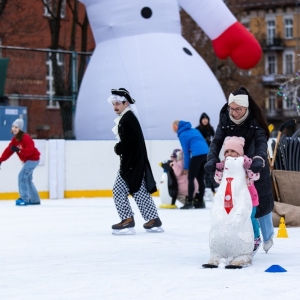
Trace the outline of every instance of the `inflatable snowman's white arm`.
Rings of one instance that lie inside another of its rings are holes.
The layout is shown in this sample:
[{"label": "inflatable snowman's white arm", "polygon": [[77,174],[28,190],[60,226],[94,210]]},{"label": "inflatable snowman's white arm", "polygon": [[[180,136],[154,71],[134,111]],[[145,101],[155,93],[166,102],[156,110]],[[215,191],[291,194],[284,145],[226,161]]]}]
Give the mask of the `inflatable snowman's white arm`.
[{"label": "inflatable snowman's white arm", "polygon": [[222,33],[232,25],[237,22],[237,20],[224,3],[223,0],[178,0],[179,6],[183,8],[194,20],[202,29],[211,40],[218,38]]}]

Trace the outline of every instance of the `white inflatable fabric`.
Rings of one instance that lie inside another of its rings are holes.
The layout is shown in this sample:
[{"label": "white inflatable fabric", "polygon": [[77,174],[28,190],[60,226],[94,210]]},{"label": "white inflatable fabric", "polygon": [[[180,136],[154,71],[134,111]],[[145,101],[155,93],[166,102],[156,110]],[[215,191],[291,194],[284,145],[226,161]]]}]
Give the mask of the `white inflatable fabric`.
[{"label": "white inflatable fabric", "polygon": [[[244,267],[250,265],[252,261],[252,255],[254,244],[254,238],[253,229],[251,221],[252,203],[249,191],[246,182],[245,171],[243,167],[244,157],[232,158],[234,157],[226,157],[224,171],[222,180],[214,199],[211,211],[211,227],[209,240],[210,242],[210,257],[209,264],[219,265],[221,259],[225,259],[227,264]],[[230,202],[231,195],[233,207],[232,208],[229,213],[225,210],[224,199],[226,197],[226,203]]]},{"label": "white inflatable fabric", "polygon": [[115,116],[112,106],[107,103],[111,89],[126,88],[136,101],[136,106],[139,113],[142,128],[146,139],[175,139],[171,124],[176,119],[188,120],[196,127],[202,112],[206,112],[210,117],[212,124],[216,126],[218,121],[218,111],[226,101],[222,90],[217,80],[205,62],[185,39],[181,35],[181,28],[179,10],[179,5],[185,9],[205,31],[210,38],[216,38],[225,30],[236,21],[222,0],[154,0],[150,1],[140,0],[121,1],[117,0],[80,0],[85,4],[96,44],[95,49],[84,76],[78,96],[75,118],[75,134],[77,139],[114,139],[111,129],[114,125],[113,120]]}]

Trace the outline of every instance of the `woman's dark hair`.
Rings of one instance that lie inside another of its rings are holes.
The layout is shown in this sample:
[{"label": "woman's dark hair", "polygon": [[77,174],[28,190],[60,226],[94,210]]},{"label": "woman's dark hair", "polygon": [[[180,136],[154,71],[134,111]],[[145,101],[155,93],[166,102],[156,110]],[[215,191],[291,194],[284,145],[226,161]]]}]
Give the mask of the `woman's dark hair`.
[{"label": "woman's dark hair", "polygon": [[17,141],[21,141],[25,133],[21,130],[19,130],[19,131],[16,135],[15,137]]},{"label": "woman's dark hair", "polygon": [[262,128],[265,130],[267,138],[269,139],[270,135],[267,122],[263,114],[261,109],[251,96],[246,88],[242,87],[239,88],[239,89],[232,92],[232,93],[234,96],[242,94],[243,95],[248,95],[249,105],[250,110],[254,117]]},{"label": "woman's dark hair", "polygon": [[[199,120],[199,128],[203,129],[207,129],[205,130],[210,129],[208,130],[212,129],[212,127],[210,123],[210,119],[208,115],[206,113],[202,113]],[[202,119],[204,119],[205,117],[208,121],[207,125],[203,125],[202,123]]]}]

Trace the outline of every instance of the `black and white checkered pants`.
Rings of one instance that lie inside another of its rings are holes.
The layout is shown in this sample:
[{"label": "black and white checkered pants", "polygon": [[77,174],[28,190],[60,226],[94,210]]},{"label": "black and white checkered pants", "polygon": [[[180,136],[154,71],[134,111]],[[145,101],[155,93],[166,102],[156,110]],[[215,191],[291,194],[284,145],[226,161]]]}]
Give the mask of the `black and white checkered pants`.
[{"label": "black and white checkered pants", "polygon": [[[113,187],[113,197],[119,216],[122,220],[132,217],[134,214],[131,208],[130,203],[128,197],[129,193],[129,189],[126,183],[121,176],[118,171],[117,177],[115,183]],[[145,180],[143,178],[139,191],[133,194],[133,197],[141,213],[141,214],[145,221],[148,221],[152,219],[158,218],[157,210],[152,198],[146,188]]]}]

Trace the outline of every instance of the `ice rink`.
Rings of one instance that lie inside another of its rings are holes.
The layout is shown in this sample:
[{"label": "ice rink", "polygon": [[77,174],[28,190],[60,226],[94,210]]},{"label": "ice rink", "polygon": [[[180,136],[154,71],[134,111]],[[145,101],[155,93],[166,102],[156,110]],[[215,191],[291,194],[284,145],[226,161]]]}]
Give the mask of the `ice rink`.
[{"label": "ice rink", "polygon": [[[120,221],[111,198],[93,198],[95,199],[43,200],[41,206],[16,207],[14,201],[0,201],[0,228],[1,232],[0,251],[0,300],[23,300],[27,299],[52,300],[99,299],[140,300],[149,299],[153,300],[170,299],[237,299],[266,300],[300,299],[300,228],[287,228],[289,238],[274,238],[274,245],[266,255],[261,247],[254,258],[252,266],[240,270],[214,269],[204,269],[200,266],[209,260],[209,248],[208,239],[210,227],[210,212],[211,202],[207,202],[207,208],[200,210],[170,210],[158,209],[165,233],[146,233],[142,226],[144,222],[135,204],[131,199],[135,213],[136,229],[137,234],[133,236],[112,236],[111,225]],[[288,271],[284,273],[268,273],[264,271],[272,265],[279,265]],[[160,203],[159,198],[154,199],[158,207]],[[277,237],[278,228],[274,228]]]}]

